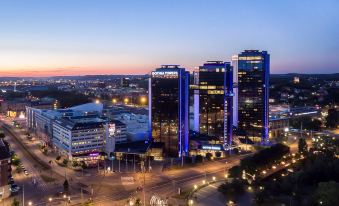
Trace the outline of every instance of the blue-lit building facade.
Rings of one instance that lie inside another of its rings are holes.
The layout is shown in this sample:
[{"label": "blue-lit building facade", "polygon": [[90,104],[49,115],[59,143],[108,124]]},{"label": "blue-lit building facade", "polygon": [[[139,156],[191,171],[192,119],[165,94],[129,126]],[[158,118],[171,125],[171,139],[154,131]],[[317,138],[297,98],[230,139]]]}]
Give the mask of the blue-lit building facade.
[{"label": "blue-lit building facade", "polygon": [[189,83],[189,72],[177,65],[162,65],[161,68],[158,68],[151,72],[151,76],[149,82],[149,129],[151,137],[150,138],[155,142],[162,142],[164,145],[163,152],[166,157],[180,157],[183,155],[188,155],[189,149],[189,132],[188,113],[189,89],[188,91]]},{"label": "blue-lit building facade", "polygon": [[232,67],[229,62],[217,61],[209,61],[199,67],[197,82],[194,83],[197,85],[194,92],[194,116],[200,118],[194,118],[194,125],[199,125],[199,127],[194,127],[199,129],[199,133],[209,136],[225,146],[231,146],[232,144],[233,107],[233,74]]},{"label": "blue-lit building facade", "polygon": [[266,143],[268,141],[269,133],[269,85],[270,63],[270,56],[266,51],[250,50],[246,50],[239,54],[237,64],[238,68],[238,129],[244,131],[247,136],[251,138],[256,142]]}]

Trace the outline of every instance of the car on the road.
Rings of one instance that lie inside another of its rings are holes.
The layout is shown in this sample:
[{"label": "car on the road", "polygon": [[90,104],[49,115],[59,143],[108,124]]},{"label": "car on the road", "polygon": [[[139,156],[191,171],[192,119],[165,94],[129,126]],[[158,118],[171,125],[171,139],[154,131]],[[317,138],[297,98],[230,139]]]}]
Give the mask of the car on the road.
[{"label": "car on the road", "polygon": [[27,177],[29,174],[27,170],[24,170],[24,173]]},{"label": "car on the road", "polygon": [[15,184],[11,184],[11,189],[10,187],[11,191],[19,191],[20,189],[20,187],[19,186]]},{"label": "car on the road", "polygon": [[15,184],[12,184],[10,189],[11,193],[11,195],[17,195],[20,189],[20,187]]}]

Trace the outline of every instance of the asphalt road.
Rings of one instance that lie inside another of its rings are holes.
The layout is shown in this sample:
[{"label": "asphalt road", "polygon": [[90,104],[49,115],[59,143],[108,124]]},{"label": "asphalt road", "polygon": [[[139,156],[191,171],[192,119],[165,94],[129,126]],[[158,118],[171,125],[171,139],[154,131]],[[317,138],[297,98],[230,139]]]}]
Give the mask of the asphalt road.
[{"label": "asphalt road", "polygon": [[[43,203],[47,201],[48,197],[52,197],[56,200],[54,195],[60,188],[61,182],[64,178],[65,170],[67,173],[67,177],[71,180],[70,183],[75,189],[73,193],[72,204],[75,204],[81,201],[81,186],[86,193],[83,193],[84,200],[90,197],[94,199],[95,205],[124,205],[130,196],[136,196],[143,200],[142,192],[134,193],[137,187],[143,185],[143,175],[139,173],[126,172],[102,175],[98,175],[95,169],[86,173],[83,177],[81,173],[56,165],[52,165],[50,169],[43,170],[43,166],[38,164],[41,160],[48,164],[49,159],[44,156],[35,144],[27,140],[24,136],[20,135],[20,130],[13,128],[11,132],[6,131],[10,143],[13,149],[17,154],[30,174],[30,177],[24,177],[25,181],[18,184],[25,184],[25,200],[35,203],[39,202]],[[242,156],[234,156],[224,160],[209,162],[196,166],[183,169],[179,169],[167,171],[161,171],[161,167],[152,164],[153,172],[145,174],[146,192],[146,200],[148,201],[152,195],[156,194],[164,198],[170,197],[177,194],[178,188],[185,190],[192,188],[194,184],[200,183],[204,179],[210,179],[214,176],[219,179],[224,177],[225,171],[238,163]],[[55,177],[57,183],[46,183],[41,178],[42,174]],[[130,185],[123,185],[120,177],[133,177],[136,181]],[[34,156],[28,153],[26,149],[21,146],[24,144]],[[38,186],[32,184],[32,178],[36,179]],[[121,161],[121,168],[124,172],[125,164]],[[132,171],[132,165],[128,165],[129,171]],[[93,196],[90,194],[93,188]],[[172,198],[171,201],[177,201]]]}]

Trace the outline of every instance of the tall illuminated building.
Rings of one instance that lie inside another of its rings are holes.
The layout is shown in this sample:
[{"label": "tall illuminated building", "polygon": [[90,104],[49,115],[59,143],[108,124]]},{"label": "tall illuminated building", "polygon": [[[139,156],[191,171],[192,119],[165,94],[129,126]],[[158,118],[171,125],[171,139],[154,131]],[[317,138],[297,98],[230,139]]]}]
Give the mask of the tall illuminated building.
[{"label": "tall illuminated building", "polygon": [[269,113],[269,107],[268,103],[269,99],[269,85],[270,63],[270,56],[266,51],[250,50],[246,50],[238,55],[238,128],[246,132],[247,136],[258,142],[266,143],[268,141]]},{"label": "tall illuminated building", "polygon": [[215,61],[207,61],[204,65],[199,67],[198,75],[197,90],[195,90],[194,105],[195,116],[199,116],[200,117],[195,119],[195,125],[199,125],[199,132],[202,134],[206,134],[209,136],[218,138],[223,145],[232,146],[232,119],[233,107],[232,103],[233,95],[233,85],[232,68],[229,62]]},{"label": "tall illuminated building", "polygon": [[160,142],[164,143],[164,152],[166,157],[180,157],[187,154],[189,145],[188,138],[189,125],[188,120],[188,101],[189,73],[184,68],[180,68],[179,65],[163,65],[151,73],[151,77],[149,83],[149,111],[151,138],[156,142]]}]

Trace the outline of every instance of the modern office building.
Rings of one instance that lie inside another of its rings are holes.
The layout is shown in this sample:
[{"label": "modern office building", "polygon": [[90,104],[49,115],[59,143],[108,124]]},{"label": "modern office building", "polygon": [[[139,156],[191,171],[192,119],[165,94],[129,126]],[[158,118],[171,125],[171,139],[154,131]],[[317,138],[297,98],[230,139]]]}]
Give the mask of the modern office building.
[{"label": "modern office building", "polygon": [[232,67],[229,62],[217,61],[210,61],[199,67],[198,82],[194,83],[198,85],[194,92],[194,111],[195,121],[194,125],[199,125],[199,130],[200,134],[205,134],[220,140],[220,143],[226,146],[232,146],[232,133],[233,119],[232,115],[233,111],[233,76]]},{"label": "modern office building", "polygon": [[152,139],[156,142],[160,142],[164,143],[164,155],[167,157],[180,157],[187,154],[189,145],[188,134],[189,129],[188,118],[188,99],[189,73],[184,68],[180,68],[179,65],[164,65],[152,72],[149,82],[149,129]]},{"label": "modern office building", "polygon": [[250,50],[246,50],[238,55],[238,128],[246,133],[247,137],[251,137],[254,141],[265,143],[268,141],[269,133],[269,85],[270,63],[270,56],[266,51]]}]

